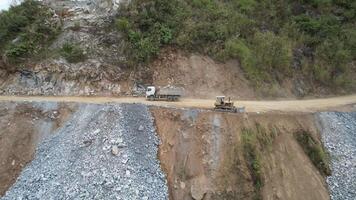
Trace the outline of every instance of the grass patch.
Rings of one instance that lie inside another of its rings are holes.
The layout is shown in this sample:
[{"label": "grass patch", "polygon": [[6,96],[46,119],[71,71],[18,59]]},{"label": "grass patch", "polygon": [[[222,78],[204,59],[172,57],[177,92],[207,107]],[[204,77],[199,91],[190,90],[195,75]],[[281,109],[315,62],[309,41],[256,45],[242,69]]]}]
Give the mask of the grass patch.
[{"label": "grass patch", "polygon": [[269,131],[265,127],[258,123],[256,123],[254,129],[250,129],[246,128],[242,129],[241,136],[243,148],[243,154],[250,172],[253,182],[255,189],[256,194],[254,199],[262,199],[261,190],[264,184],[263,175],[263,162],[262,157],[264,152],[269,151],[275,138],[279,134],[279,130],[273,127]]},{"label": "grass patch", "polygon": [[86,56],[85,56],[83,51],[80,47],[79,45],[70,43],[65,43],[61,49],[61,55],[70,63],[76,63],[81,62],[85,60],[86,60]]},{"label": "grass patch", "polygon": [[261,154],[259,151],[259,145],[258,138],[256,132],[250,129],[243,129],[242,132],[242,140],[243,144],[244,156],[247,162],[248,167],[250,171],[253,182],[255,189],[256,194],[255,199],[262,199],[261,192],[262,191],[260,191],[263,186],[262,167]]},{"label": "grass patch", "polygon": [[295,133],[295,136],[298,142],[301,146],[312,162],[317,168],[324,176],[327,176],[331,175],[331,170],[329,166],[329,156],[325,149],[323,148],[321,144],[314,139],[309,132],[303,130]]}]

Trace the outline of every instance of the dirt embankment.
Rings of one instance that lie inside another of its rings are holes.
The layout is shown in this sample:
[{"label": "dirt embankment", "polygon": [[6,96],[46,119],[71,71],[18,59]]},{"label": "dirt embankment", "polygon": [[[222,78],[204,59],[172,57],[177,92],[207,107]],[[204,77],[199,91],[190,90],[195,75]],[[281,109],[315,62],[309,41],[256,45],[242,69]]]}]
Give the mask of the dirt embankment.
[{"label": "dirt embankment", "polygon": [[240,99],[255,99],[255,94],[254,89],[248,85],[248,81],[246,80],[242,71],[239,67],[239,63],[236,61],[232,61],[225,63],[218,63],[209,57],[200,55],[190,54],[184,54],[181,52],[174,51],[169,48],[161,53],[159,57],[152,63],[150,68],[152,72],[152,83],[159,86],[172,85],[184,87],[185,89],[187,97],[214,98],[218,95],[225,95]]},{"label": "dirt embankment", "polygon": [[[308,199],[312,200],[319,199],[330,199],[324,178],[313,164],[296,140],[294,135],[297,130],[306,130],[319,140],[319,135],[315,127],[313,114],[297,114],[293,115],[281,114],[256,114],[242,115],[227,113],[221,113],[192,110],[166,109],[153,107],[151,110],[154,115],[158,133],[161,138],[162,143],[160,147],[159,156],[163,169],[167,175],[171,200],[188,199],[254,199],[258,197],[264,199]],[[266,145],[257,147],[259,155],[254,157],[259,163],[251,165],[246,156],[250,152],[246,152],[243,136],[246,130],[257,131],[263,129],[262,139]],[[262,180],[262,184],[257,183],[257,179]]]},{"label": "dirt embankment", "polygon": [[66,105],[55,103],[17,103],[9,102],[7,103],[0,103],[0,197],[4,194],[9,187],[13,184],[25,165],[32,160],[37,144],[47,135],[51,134],[66,121],[73,111],[74,105]]}]

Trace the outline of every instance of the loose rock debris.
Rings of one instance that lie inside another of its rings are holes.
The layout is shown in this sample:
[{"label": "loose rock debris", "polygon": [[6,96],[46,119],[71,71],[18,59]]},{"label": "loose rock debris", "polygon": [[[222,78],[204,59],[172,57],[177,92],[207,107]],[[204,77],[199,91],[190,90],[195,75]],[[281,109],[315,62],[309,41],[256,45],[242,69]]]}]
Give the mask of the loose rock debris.
[{"label": "loose rock debris", "polygon": [[[6,193],[2,200],[23,199],[151,199],[158,200],[168,199],[168,191],[166,178],[161,169],[157,157],[157,153],[159,142],[153,126],[153,120],[147,107],[143,105],[86,105],[81,106],[68,122],[55,134],[39,145],[34,159],[23,171],[16,182]],[[136,130],[140,126],[144,128],[140,131]]]},{"label": "loose rock debris", "polygon": [[326,148],[330,154],[331,160],[332,175],[326,178],[330,191],[330,196],[332,200],[356,200],[356,113],[338,113],[332,112],[330,113],[321,113],[318,115],[322,126],[322,138]]}]

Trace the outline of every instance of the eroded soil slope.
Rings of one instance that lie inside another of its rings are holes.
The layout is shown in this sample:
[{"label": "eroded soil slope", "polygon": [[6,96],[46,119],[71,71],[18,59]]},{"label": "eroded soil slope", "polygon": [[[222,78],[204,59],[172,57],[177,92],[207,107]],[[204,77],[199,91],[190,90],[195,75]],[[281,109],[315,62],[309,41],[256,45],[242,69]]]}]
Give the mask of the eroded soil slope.
[{"label": "eroded soil slope", "polygon": [[214,98],[218,95],[225,95],[241,99],[251,99],[255,98],[255,93],[252,87],[249,86],[237,61],[232,61],[225,63],[219,63],[206,56],[191,54],[184,54],[181,52],[173,51],[168,49],[162,52],[155,62],[151,64],[152,76],[152,83],[159,86],[172,85],[179,86],[185,88],[185,96],[189,97],[210,98]]},{"label": "eroded soil slope", "polygon": [[[284,114],[254,114],[244,115],[193,110],[164,109],[153,107],[151,110],[155,118],[158,133],[163,141],[160,147],[159,156],[163,169],[167,175],[171,200],[190,199],[253,199],[257,198],[270,199],[308,199],[312,200],[319,199],[330,199],[325,180],[310,160],[296,140],[294,134],[299,130],[307,130],[315,139],[319,140],[319,136],[315,127],[313,115],[305,114],[288,115]],[[247,135],[245,130],[261,132],[265,145],[258,146],[259,172],[250,168],[246,152],[244,139]],[[260,173],[261,185],[256,185],[256,173]]]},{"label": "eroded soil slope", "polygon": [[45,138],[50,135],[59,127],[64,123],[71,114],[75,106],[67,104],[67,105],[56,103],[2,103],[0,105],[0,182],[0,196],[4,194],[7,189],[13,184],[25,165],[32,160],[37,144]]}]

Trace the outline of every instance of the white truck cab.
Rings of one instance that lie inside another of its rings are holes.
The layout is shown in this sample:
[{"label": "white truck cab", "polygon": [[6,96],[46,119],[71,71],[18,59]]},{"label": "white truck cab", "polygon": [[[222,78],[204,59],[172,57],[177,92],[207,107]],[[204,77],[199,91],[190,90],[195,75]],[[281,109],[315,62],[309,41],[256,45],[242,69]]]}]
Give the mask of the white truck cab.
[{"label": "white truck cab", "polygon": [[146,90],[146,98],[150,97],[155,95],[156,89],[154,86],[148,86]]},{"label": "white truck cab", "polygon": [[162,87],[148,86],[146,90],[146,99],[150,101],[162,100],[167,101],[178,101],[178,100],[182,95],[183,92],[182,89],[173,87]]}]

